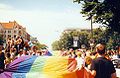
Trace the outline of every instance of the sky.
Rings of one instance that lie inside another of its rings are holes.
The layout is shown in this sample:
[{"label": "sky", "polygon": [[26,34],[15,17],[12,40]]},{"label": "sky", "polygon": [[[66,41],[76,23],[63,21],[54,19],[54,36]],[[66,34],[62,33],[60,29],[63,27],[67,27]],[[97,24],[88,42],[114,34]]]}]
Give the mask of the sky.
[{"label": "sky", "polygon": [[27,32],[35,38],[36,36],[40,43],[48,45],[49,48],[51,48],[51,45],[54,41],[59,39],[62,31],[63,31],[68,28],[79,28],[83,29],[85,28],[90,29],[90,21],[86,21],[85,18],[81,17],[84,16],[80,14],[81,7],[82,6],[76,3],[73,3],[73,0],[0,0],[0,22],[6,22],[13,21],[15,20],[16,22],[24,27],[26,27]]}]

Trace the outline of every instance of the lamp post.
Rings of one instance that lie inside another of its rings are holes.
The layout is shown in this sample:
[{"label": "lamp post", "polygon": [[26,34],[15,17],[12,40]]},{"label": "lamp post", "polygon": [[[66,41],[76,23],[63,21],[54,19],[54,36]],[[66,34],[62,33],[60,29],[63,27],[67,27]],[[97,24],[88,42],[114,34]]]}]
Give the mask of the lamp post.
[{"label": "lamp post", "polygon": [[[90,18],[91,22],[91,37],[93,40],[93,23],[92,18],[93,16],[91,14],[90,12],[90,14],[91,20]],[[98,2],[103,3],[105,1],[103,0],[98,0]],[[97,7],[96,5],[95,7]],[[91,12],[92,12],[92,11],[91,10]]]},{"label": "lamp post", "polygon": [[92,18],[92,14],[91,16],[91,39],[93,39],[93,25]]},{"label": "lamp post", "polygon": [[[91,13],[93,12],[91,10],[90,15],[91,19],[90,17],[91,25],[91,38],[89,44],[90,42],[91,51],[93,51],[94,44],[93,33],[93,21],[92,17],[93,17]],[[103,3],[105,1],[103,0],[98,0],[98,2]],[[95,5],[95,7],[96,7],[96,6]]]}]

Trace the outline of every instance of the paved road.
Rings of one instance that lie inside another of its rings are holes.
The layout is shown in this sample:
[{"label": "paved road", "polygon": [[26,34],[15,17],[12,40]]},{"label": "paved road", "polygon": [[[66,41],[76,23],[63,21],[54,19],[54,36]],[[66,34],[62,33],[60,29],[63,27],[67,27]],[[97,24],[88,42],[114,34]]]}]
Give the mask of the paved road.
[{"label": "paved road", "polygon": [[120,78],[120,69],[118,69],[116,68],[117,77],[119,77]]}]

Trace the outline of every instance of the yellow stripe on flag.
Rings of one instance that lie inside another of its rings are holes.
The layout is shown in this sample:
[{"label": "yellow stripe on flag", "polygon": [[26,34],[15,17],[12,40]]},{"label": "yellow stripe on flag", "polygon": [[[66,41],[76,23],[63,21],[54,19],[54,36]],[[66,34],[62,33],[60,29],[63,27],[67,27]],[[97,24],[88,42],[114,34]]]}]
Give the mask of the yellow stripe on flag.
[{"label": "yellow stripe on flag", "polygon": [[77,78],[76,75],[76,73],[74,72],[70,72],[67,70],[68,62],[68,58],[66,57],[49,57],[46,61],[45,65],[44,66],[43,71],[46,76],[46,78]]}]

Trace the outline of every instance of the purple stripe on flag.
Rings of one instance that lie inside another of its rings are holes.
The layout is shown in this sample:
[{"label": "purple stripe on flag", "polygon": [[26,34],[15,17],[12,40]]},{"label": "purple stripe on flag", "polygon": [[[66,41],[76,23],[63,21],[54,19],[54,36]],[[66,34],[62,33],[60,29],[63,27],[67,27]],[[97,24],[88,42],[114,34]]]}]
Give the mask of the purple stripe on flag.
[{"label": "purple stripe on flag", "polygon": [[30,58],[32,56],[23,56],[22,58],[21,56],[19,60],[19,58],[15,60],[6,67],[5,71],[10,72],[16,72],[19,66],[19,64],[25,60]]},{"label": "purple stripe on flag", "polygon": [[0,74],[0,78],[11,78],[12,76],[12,72],[4,72]]}]

